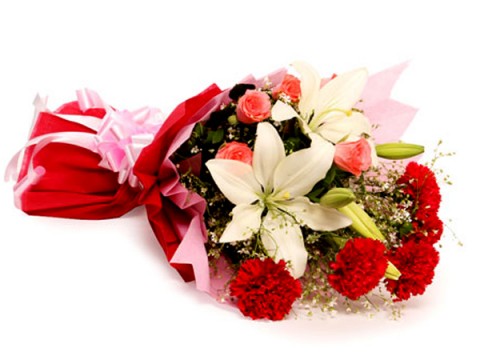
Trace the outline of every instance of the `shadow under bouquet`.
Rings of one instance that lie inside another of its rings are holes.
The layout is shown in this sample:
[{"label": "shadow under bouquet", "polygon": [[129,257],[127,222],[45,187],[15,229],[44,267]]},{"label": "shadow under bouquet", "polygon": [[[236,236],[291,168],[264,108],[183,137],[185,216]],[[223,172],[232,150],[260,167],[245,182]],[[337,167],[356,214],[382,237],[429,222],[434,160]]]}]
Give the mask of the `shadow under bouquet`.
[{"label": "shadow under bouquet", "polygon": [[422,146],[399,141],[417,110],[390,98],[391,89],[405,66],[401,65],[371,76],[363,68],[322,79],[308,63],[294,62],[291,71],[282,69],[261,79],[248,77],[224,92],[214,85],[178,106],[164,122],[151,144],[143,148],[132,170],[142,186],[139,202],[145,205],[151,226],[170,263],[186,281],[195,280],[197,288],[223,301],[236,305],[244,315],[256,319],[281,320],[289,314],[294,305],[331,311],[339,307],[350,309],[358,302],[377,306],[378,301],[389,304],[422,294],[433,279],[440,256],[434,246],[443,233],[443,224],[438,215],[441,197],[434,172],[428,167],[411,160],[423,152]]}]

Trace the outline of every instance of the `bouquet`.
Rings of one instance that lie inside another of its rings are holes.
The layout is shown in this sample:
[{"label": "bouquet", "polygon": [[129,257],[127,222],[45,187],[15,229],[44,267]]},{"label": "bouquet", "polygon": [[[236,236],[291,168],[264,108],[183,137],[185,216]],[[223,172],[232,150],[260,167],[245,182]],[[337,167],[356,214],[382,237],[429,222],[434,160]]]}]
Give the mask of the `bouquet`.
[{"label": "bouquet", "polygon": [[[282,320],[289,314],[294,306],[332,311],[343,306],[350,310],[358,303],[376,306],[377,298],[386,304],[407,300],[412,296],[421,295],[432,281],[440,256],[435,247],[443,232],[443,224],[438,215],[441,198],[435,174],[430,167],[417,162],[424,149],[421,145],[400,142],[400,138],[415,114],[415,109],[390,98],[391,88],[406,65],[401,65],[369,77],[365,68],[322,78],[310,65],[296,61],[289,70],[281,69],[260,79],[249,76],[224,92],[215,85],[181,104],[163,121],[146,121],[147,116],[138,121],[102,103],[101,125],[85,137],[94,142],[80,148],[97,159],[98,170],[120,174],[110,194],[126,193],[129,197],[120,210],[104,217],[118,216],[138,205],[144,205],[152,228],[170,263],[186,281],[195,280],[197,288],[237,307],[246,316],[256,319]],[[39,177],[24,169],[19,183],[33,178],[17,195],[17,199],[30,199]],[[97,206],[94,212],[81,213],[83,218],[100,218]],[[72,217],[72,212],[62,211],[39,213]],[[105,117],[120,119],[115,126],[106,126]],[[25,149],[39,145],[35,135]],[[30,154],[30,165],[43,160]],[[112,166],[112,153],[117,156],[116,166]],[[131,145],[141,143],[132,153]],[[130,130],[117,133],[117,127]]]}]

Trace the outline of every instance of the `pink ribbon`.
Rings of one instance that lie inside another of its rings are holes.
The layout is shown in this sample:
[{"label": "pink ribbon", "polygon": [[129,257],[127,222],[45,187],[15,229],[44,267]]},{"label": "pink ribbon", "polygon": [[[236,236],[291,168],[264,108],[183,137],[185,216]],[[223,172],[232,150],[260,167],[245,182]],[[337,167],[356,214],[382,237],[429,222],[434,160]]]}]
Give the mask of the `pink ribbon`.
[{"label": "pink ribbon", "polygon": [[127,181],[133,187],[138,187],[138,180],[132,171],[135,163],[139,155],[143,148],[152,142],[155,135],[160,128],[164,119],[162,114],[159,110],[145,107],[132,112],[126,111],[114,111],[108,110],[102,122],[102,124],[95,138],[96,142],[96,152],[103,158],[99,165],[118,173],[118,181],[122,184]]}]

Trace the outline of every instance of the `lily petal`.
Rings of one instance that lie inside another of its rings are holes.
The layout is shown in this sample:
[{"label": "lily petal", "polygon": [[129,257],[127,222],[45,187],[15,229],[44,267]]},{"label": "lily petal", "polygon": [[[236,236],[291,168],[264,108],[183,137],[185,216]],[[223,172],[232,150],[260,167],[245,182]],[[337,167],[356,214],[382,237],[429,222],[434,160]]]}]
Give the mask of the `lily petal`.
[{"label": "lily petal", "polygon": [[264,187],[263,192],[268,193],[272,190],[273,184],[273,177],[275,169],[278,165],[285,157],[285,152],[283,143],[276,129],[270,124],[266,122],[258,123],[257,130],[257,135],[254,147],[253,160],[253,167],[256,178],[260,184]]},{"label": "lily petal", "polygon": [[333,145],[325,141],[312,141],[311,147],[294,152],[285,158],[277,167],[274,174],[274,183],[275,197],[284,200],[295,197],[304,195],[311,191],[311,190],[317,182],[323,179],[330,168],[332,164],[335,150]]},{"label": "lily petal", "polygon": [[251,205],[242,204],[235,207],[232,212],[233,216],[231,221],[227,226],[219,240],[221,243],[246,240],[251,237],[254,233],[258,232],[261,224],[261,217],[263,208],[257,204]]},{"label": "lily petal", "polygon": [[349,110],[358,102],[360,98],[368,78],[368,73],[366,69],[362,68],[339,75],[330,81],[323,87],[320,90],[317,102],[314,106],[315,110],[315,117],[320,116],[325,110],[332,109],[336,109]]},{"label": "lily petal", "polygon": [[298,124],[303,134],[309,137],[314,133],[311,128],[308,122],[303,119],[304,118],[299,117],[298,120]]},{"label": "lily petal", "polygon": [[207,161],[206,165],[219,189],[229,201],[236,205],[243,204],[250,204],[259,198],[257,194],[262,193],[262,189],[253,172],[252,166],[236,160],[216,159]]},{"label": "lily petal", "polygon": [[278,208],[290,214],[302,225],[306,225],[311,229],[317,231],[333,231],[350,226],[352,222],[350,218],[342,214],[338,210],[324,207],[319,204],[310,202],[309,198],[303,197],[297,197],[297,198],[277,203]]},{"label": "lily petal", "polygon": [[299,61],[297,61],[291,64],[298,73],[299,73],[300,77],[301,95],[300,100],[298,105],[302,116],[307,120],[313,109],[315,109],[317,100],[319,94],[321,82],[321,78],[313,67],[307,63]]},{"label": "lily petal", "polygon": [[299,114],[294,110],[292,106],[289,105],[282,101],[278,100],[274,105],[271,110],[271,114],[272,120],[277,121],[283,121],[298,117],[299,117]]},{"label": "lily petal", "polygon": [[[347,118],[347,114],[345,112],[341,111],[331,111],[320,117],[318,117],[314,119],[309,123],[309,127],[315,132],[320,134],[324,127],[325,127],[325,123],[341,123]],[[331,141],[330,139],[327,140]]]},{"label": "lily petal", "polygon": [[361,113],[355,111],[349,116],[341,112],[332,112],[324,119],[324,123],[315,131],[320,134],[326,139],[334,143],[337,143],[343,141],[355,141],[364,134],[371,135],[371,126],[369,120]]},{"label": "lily petal", "polygon": [[299,225],[295,223],[293,219],[286,215],[276,211],[269,211],[263,220],[263,224],[261,236],[262,242],[267,252],[275,261],[284,260],[290,263],[292,276],[297,279],[304,274],[306,267],[308,255],[304,245],[303,236]]}]

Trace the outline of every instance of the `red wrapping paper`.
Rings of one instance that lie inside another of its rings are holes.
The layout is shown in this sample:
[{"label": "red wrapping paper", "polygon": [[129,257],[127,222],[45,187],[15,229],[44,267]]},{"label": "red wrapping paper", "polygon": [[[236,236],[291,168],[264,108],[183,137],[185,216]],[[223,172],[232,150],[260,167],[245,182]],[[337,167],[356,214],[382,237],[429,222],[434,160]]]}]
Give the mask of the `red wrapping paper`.
[{"label": "red wrapping paper", "polygon": [[[35,215],[82,219],[104,219],[118,217],[126,213],[138,205],[139,189],[133,189],[127,184],[119,184],[116,173],[99,166],[101,158],[98,154],[77,146],[61,143],[50,143],[41,149],[32,157],[35,145],[30,146],[26,151],[19,174],[18,183],[24,178],[28,169],[28,165],[31,161],[34,167],[44,167],[45,173],[36,183],[31,185],[21,194],[19,206],[26,214]],[[96,133],[83,125],[65,120],[54,114],[84,115],[93,116],[101,119],[105,114],[105,110],[100,108],[92,108],[82,112],[77,101],[65,104],[53,113],[45,112],[39,113],[34,127],[30,139],[47,134],[66,132],[73,132]]]},{"label": "red wrapping paper", "polygon": [[165,253],[172,267],[176,269],[185,281],[193,281],[195,277],[192,265],[188,264],[172,263],[171,261],[183,239],[180,229],[188,226],[196,216],[203,215],[200,204],[195,204],[186,209],[180,207],[171,199],[163,195],[159,185],[172,184],[178,182],[178,172],[166,164],[169,156],[169,150],[178,134],[187,126],[193,124],[210,110],[208,103],[222,91],[215,85],[212,85],[201,93],[177,106],[165,122],[152,143],[143,150],[134,167],[134,172],[144,187],[140,202],[146,206],[148,218],[154,233]]}]

